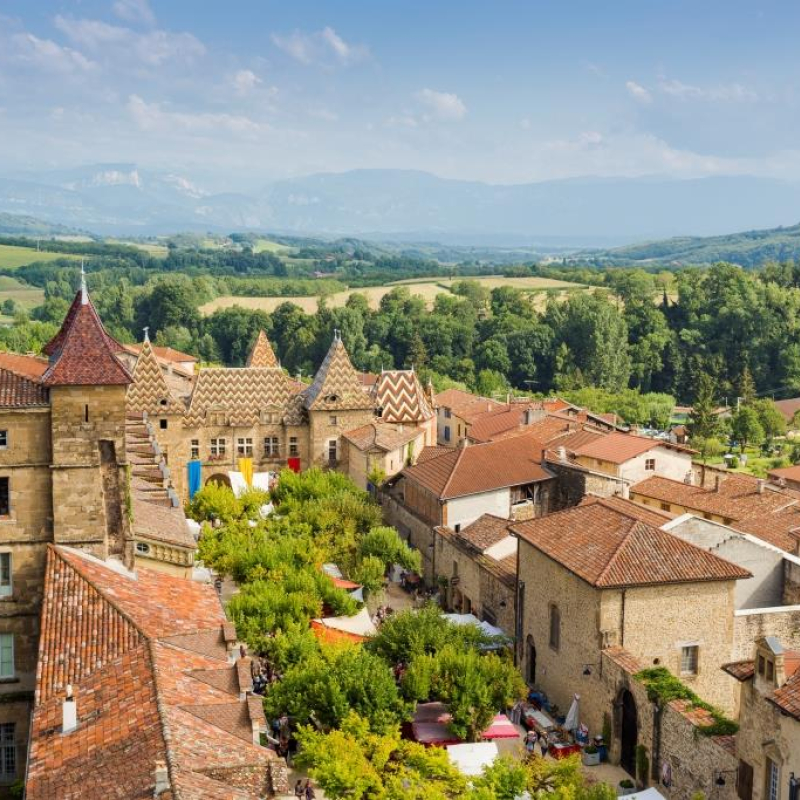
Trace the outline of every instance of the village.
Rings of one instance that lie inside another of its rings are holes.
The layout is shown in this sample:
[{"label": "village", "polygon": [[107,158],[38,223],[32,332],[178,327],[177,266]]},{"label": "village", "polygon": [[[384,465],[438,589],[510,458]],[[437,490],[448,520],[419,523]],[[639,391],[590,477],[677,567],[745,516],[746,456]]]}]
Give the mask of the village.
[{"label": "village", "polygon": [[[616,420],[557,398],[484,398],[456,388],[437,393],[411,370],[355,371],[338,330],[310,385],[287,375],[264,332],[255,339],[245,368],[199,367],[191,356],[149,343],[122,346],[107,333],[89,295],[85,276],[60,330],[41,356],[0,352],[0,667],[0,751],[6,795],[30,798],[261,797],[290,795],[298,783],[325,770],[292,771],[322,745],[313,739],[348,727],[290,695],[293,679],[303,696],[303,660],[274,654],[295,623],[266,611],[295,595],[279,571],[247,560],[264,523],[281,530],[319,600],[292,642],[347,643],[328,657],[334,674],[351,652],[386,650],[414,616],[443,635],[482,642],[472,668],[482,682],[490,664],[507,684],[488,698],[488,724],[459,716],[457,691],[408,690],[423,662],[395,649],[381,675],[393,703],[411,702],[403,737],[446,754],[467,783],[447,796],[466,796],[468,781],[498,758],[580,761],[587,784],[609,784],[613,793],[682,800],[696,797],[797,800],[800,777],[800,491],[782,474],[763,479],[704,464],[685,439],[645,437]],[[294,730],[313,723],[318,733],[296,734]]]}]

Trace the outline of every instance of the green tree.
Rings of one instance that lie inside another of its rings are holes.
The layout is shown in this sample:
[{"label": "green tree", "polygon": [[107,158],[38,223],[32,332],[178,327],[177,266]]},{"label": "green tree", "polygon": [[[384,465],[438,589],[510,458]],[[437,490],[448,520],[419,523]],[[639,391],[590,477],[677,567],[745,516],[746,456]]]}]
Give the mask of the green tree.
[{"label": "green tree", "polygon": [[700,373],[697,382],[697,390],[688,425],[689,431],[693,442],[695,438],[699,440],[707,440],[717,435],[719,427],[719,418],[714,412],[716,407],[715,400],[715,386],[712,377],[706,373]]},{"label": "green tree", "polygon": [[734,439],[738,441],[742,452],[743,452],[748,444],[757,445],[764,441],[765,434],[757,413],[755,409],[746,405],[742,405],[738,411],[734,414],[731,420],[731,431]]},{"label": "green tree", "polygon": [[753,401],[752,405],[756,412],[767,442],[771,442],[776,437],[785,436],[787,425],[784,417],[778,409],[775,403],[770,399],[760,399]]}]

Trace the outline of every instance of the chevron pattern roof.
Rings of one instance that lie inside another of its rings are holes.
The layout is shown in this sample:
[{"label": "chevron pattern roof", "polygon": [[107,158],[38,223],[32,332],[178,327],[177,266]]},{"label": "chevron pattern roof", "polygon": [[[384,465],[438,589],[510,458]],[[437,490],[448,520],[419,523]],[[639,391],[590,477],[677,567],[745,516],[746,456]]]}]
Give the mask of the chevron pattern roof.
[{"label": "chevron pattern roof", "polygon": [[341,338],[336,337],[305,396],[305,408],[309,410],[365,410],[374,408],[374,401],[363,389],[359,375],[354,368]]},{"label": "chevron pattern roof", "polygon": [[433,415],[422,386],[413,370],[388,370],[382,372],[375,386],[374,395],[377,406],[382,410],[381,417],[382,421],[394,423],[421,422],[430,419]]},{"label": "chevron pattern roof", "polygon": [[133,382],[128,386],[126,404],[128,412],[156,415],[168,413],[185,413],[185,408],[184,404],[172,397],[162,371],[149,340],[145,340],[142,346],[133,371]]},{"label": "chevron pattern roof", "polygon": [[271,344],[263,328],[259,333],[250,351],[246,364],[247,367],[267,367],[276,368],[279,366],[278,361]]},{"label": "chevron pattern roof", "polygon": [[297,384],[281,369],[260,367],[239,368],[210,368],[201,370],[198,375],[184,424],[191,426],[204,425],[208,411],[216,411],[225,415],[226,425],[247,426],[256,424],[260,419],[262,411],[276,409],[283,415],[289,411],[290,401],[297,392]]}]

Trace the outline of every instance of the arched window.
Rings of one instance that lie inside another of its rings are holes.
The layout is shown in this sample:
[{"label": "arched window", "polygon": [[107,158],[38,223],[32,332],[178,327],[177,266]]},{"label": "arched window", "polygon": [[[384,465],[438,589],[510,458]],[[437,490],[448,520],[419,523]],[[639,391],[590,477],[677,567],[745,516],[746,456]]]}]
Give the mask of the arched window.
[{"label": "arched window", "polygon": [[551,604],[549,609],[550,613],[549,626],[549,644],[551,648],[557,651],[560,649],[560,629],[561,625],[560,620],[560,612],[558,608],[555,604]]}]

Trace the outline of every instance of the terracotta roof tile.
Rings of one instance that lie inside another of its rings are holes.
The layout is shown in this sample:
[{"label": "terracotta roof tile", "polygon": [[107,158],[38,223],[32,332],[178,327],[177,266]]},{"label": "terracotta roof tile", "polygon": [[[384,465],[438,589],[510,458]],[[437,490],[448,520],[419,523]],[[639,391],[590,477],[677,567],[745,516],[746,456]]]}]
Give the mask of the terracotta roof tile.
[{"label": "terracotta roof tile", "polygon": [[528,433],[499,441],[457,448],[436,458],[421,460],[415,465],[404,469],[403,476],[423,486],[443,500],[515,486],[547,480],[553,477],[541,464],[542,444]]},{"label": "terracotta roof tile", "polygon": [[488,572],[505,585],[512,588],[516,583],[516,553],[497,559],[483,553],[451,529],[443,526],[439,526],[435,528],[436,533],[466,555],[480,568]]},{"label": "terracotta roof tile", "polygon": [[782,686],[774,691],[770,700],[784,712],[800,721],[800,670],[798,670],[786,680]]},{"label": "terracotta roof tile", "polygon": [[387,452],[400,448],[419,437],[423,432],[419,429],[411,427],[400,430],[393,425],[383,422],[372,422],[356,429],[346,432],[343,437],[361,451],[367,451],[375,448]]},{"label": "terracotta roof tile", "polygon": [[452,388],[436,394],[435,401],[437,407],[448,408],[463,419],[465,414],[476,415],[502,407],[503,404],[488,398],[476,395],[463,390]]},{"label": "terracotta roof tile", "polygon": [[794,552],[798,543],[790,532],[800,527],[800,493],[789,490],[779,490],[766,484],[760,492],[758,479],[750,476],[729,473],[720,476],[719,489],[691,485],[661,477],[651,477],[631,487],[631,497],[649,498],[683,507],[690,511],[702,514],[706,513],[725,518],[730,526],[743,532],[750,533],[788,552]]},{"label": "terracotta roof tile", "polygon": [[600,499],[578,506],[537,519],[513,524],[511,530],[522,539],[590,584],[599,588],[611,588],[707,581],[725,581],[751,577],[751,573],[715,555],[648,524],[640,519],[634,503],[626,513]]},{"label": "terracotta roof tile", "polygon": [[263,367],[276,368],[280,366],[271,344],[264,330],[260,330],[249,353],[246,363],[246,367]]},{"label": "terracotta roof tile", "polygon": [[[163,796],[183,799],[218,798],[253,800],[289,790],[287,786],[273,786],[275,753],[252,744],[253,721],[262,728],[264,721],[258,705],[232,699],[230,678],[235,669],[226,661],[221,608],[215,589],[140,568],[136,575],[68,548],[49,546],[46,574],[36,698],[32,726],[26,796],[31,800],[102,798],[148,798],[153,796],[155,763],[168,762],[171,791]],[[64,681],[73,682],[78,724],[74,731],[64,734],[61,729]],[[212,639],[220,644],[212,657],[196,650],[211,649]],[[189,645],[207,635],[203,648]]]},{"label": "terracotta roof tile", "polygon": [[46,385],[128,385],[131,381],[131,376],[117,357],[122,348],[105,330],[88,296],[79,292],[59,332],[45,349],[51,358],[50,364],[41,381]]},{"label": "terracotta roof tile", "polygon": [[752,660],[743,660],[722,665],[721,669],[739,681],[746,681],[753,677],[755,670],[755,662]]},{"label": "terracotta roof tile", "polygon": [[398,423],[416,423],[425,421],[433,417],[433,412],[430,407],[423,388],[414,370],[389,370],[381,373],[374,387],[373,394],[376,405],[381,411],[381,419],[387,422]]},{"label": "terracotta roof tile", "polygon": [[425,463],[425,462],[453,452],[454,448],[444,446],[440,446],[425,446],[420,452],[417,458],[417,464]]},{"label": "terracotta roof tile", "polygon": [[16,408],[41,406],[45,407],[49,406],[49,392],[47,388],[37,381],[31,380],[19,374],[0,367],[0,408]]},{"label": "terracotta roof tile", "polygon": [[205,424],[207,415],[215,412],[224,415],[230,426],[252,426],[260,420],[262,412],[272,410],[282,416],[291,412],[297,391],[294,381],[281,369],[260,367],[203,369],[198,373],[185,420],[185,425],[194,426]]},{"label": "terracotta roof tile", "polygon": [[800,465],[794,465],[789,467],[772,469],[768,472],[770,478],[777,479],[781,479],[781,478],[797,482],[800,481]]},{"label": "terracotta roof tile", "polygon": [[0,368],[4,369],[30,379],[39,379],[47,369],[48,365],[48,360],[37,356],[0,351]]},{"label": "terracotta roof tile", "polygon": [[780,413],[782,414],[788,423],[791,423],[795,414],[800,408],[800,397],[796,397],[775,401],[775,405]]},{"label": "terracotta roof tile", "polygon": [[352,365],[349,356],[341,339],[337,337],[333,341],[323,362],[316,374],[313,382],[305,392],[305,408],[309,410],[365,410],[374,408],[374,401],[363,389],[358,374]]},{"label": "terracotta roof tile", "polygon": [[641,671],[644,667],[637,657],[621,646],[615,645],[602,650],[602,654],[607,656],[615,663],[628,673],[633,675]]},{"label": "terracotta roof tile", "polygon": [[678,446],[660,440],[619,432],[612,432],[604,436],[600,437],[579,447],[572,447],[576,457],[588,457],[619,464],[658,447],[668,447],[677,448]]},{"label": "terracotta roof tile", "polygon": [[133,371],[132,382],[127,389],[126,404],[127,412],[139,414],[144,413],[155,416],[162,414],[183,414],[186,410],[185,405],[173,397],[168,387],[163,373],[150,342],[146,339],[141,348]]},{"label": "terracotta roof tile", "polygon": [[484,551],[493,545],[501,541],[510,535],[509,531],[510,521],[506,519],[489,514],[485,514],[459,531],[456,536],[465,541],[480,551]]}]

